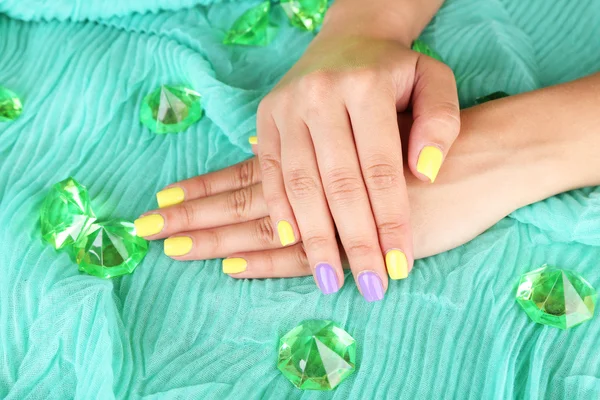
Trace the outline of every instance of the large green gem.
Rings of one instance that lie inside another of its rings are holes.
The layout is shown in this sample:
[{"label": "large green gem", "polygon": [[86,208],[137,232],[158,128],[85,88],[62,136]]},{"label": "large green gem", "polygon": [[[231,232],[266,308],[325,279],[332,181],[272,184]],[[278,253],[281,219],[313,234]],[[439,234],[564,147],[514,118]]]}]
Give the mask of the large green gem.
[{"label": "large green gem", "polygon": [[412,46],[412,50],[426,55],[435,59],[439,61],[444,62],[442,58],[439,54],[423,41],[419,39],[418,39],[413,42]]},{"label": "large green gem", "polygon": [[288,379],[298,388],[309,390],[332,390],[351,374],[355,369],[356,345],[354,340],[348,333],[331,321],[323,320],[308,320],[297,326],[280,339],[280,344],[278,360],[278,368],[283,374]]},{"label": "large green gem", "polygon": [[314,31],[321,25],[328,7],[328,0],[282,0],[281,5],[288,17],[292,25],[308,31]]},{"label": "large green gem", "polygon": [[119,220],[115,220],[103,223],[95,223],[85,236],[81,237],[74,245],[74,255],[79,266],[79,270],[98,277],[109,278],[131,273],[138,265],[148,252],[148,242],[144,239],[137,236],[133,223]]},{"label": "large green gem", "polygon": [[552,267],[544,266],[521,276],[516,297],[518,302],[532,320],[539,323],[563,329],[567,329],[593,318],[597,294],[594,288],[583,278],[575,272],[557,269]]},{"label": "large green gem", "polygon": [[200,104],[200,94],[192,89],[182,86],[173,86],[163,85],[151,93],[143,100],[140,112],[140,119],[142,123],[154,132],[159,134],[180,132],[186,129],[191,125],[201,119],[203,115],[203,110]]},{"label": "large green gem", "polygon": [[498,91],[487,95],[486,96],[478,97],[475,101],[476,104],[481,104],[485,103],[489,101],[500,99],[508,96],[510,95],[502,91]]},{"label": "large green gem", "polygon": [[276,28],[269,24],[270,1],[266,1],[248,10],[235,21],[225,37],[223,43],[227,45],[231,45],[236,44],[240,45],[263,46],[267,45],[273,39]]},{"label": "large green gem", "polygon": [[92,210],[89,196],[85,187],[80,184],[73,178],[69,178],[52,186],[43,203],[40,214],[41,218],[41,231],[43,239],[50,243],[57,249],[59,249],[73,243],[84,234],[95,220]]},{"label": "large green gem", "polygon": [[0,122],[14,121],[16,119],[21,115],[23,107],[21,102],[19,98],[15,93],[8,89],[0,86]]}]

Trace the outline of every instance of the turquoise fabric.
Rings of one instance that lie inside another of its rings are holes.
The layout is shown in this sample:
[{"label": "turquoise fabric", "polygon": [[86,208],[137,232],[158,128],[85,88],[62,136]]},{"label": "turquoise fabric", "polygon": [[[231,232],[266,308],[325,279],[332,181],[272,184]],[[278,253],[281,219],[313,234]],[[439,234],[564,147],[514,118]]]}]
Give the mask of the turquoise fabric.
[{"label": "turquoise fabric", "polygon": [[[600,399],[600,317],[568,332],[533,324],[513,300],[518,275],[545,262],[578,271],[600,289],[600,189],[577,190],[519,210],[470,243],[452,251],[417,262],[409,280],[391,283],[385,302],[366,304],[349,278],[339,294],[327,297],[320,295],[311,278],[238,281],[221,274],[219,261],[180,263],[163,256],[161,243],[152,243],[148,256],[133,275],[107,281],[79,274],[66,254],[56,252],[40,240],[38,210],[47,188],[71,174],[88,187],[98,216],[132,219],[155,206],[154,193],[171,182],[218,169],[251,156],[247,138],[254,132],[257,102],[302,53],[312,36],[290,27],[279,12],[280,34],[268,48],[224,47],[220,41],[235,18],[256,2],[218,3],[207,0],[55,0],[0,0],[0,67],[0,83],[22,94],[26,110],[17,122],[0,125],[0,398],[20,399],[446,399]],[[596,0],[449,0],[422,37],[437,49],[457,73],[462,105],[472,104],[475,98],[500,89],[513,94],[581,77],[600,69],[600,3]],[[278,337],[302,321],[313,318],[334,319],[357,339],[359,370],[333,393],[303,392],[294,388],[275,368]],[[187,82],[202,93],[207,117],[182,134],[158,136],[140,125],[137,114],[143,96],[160,84]]]}]

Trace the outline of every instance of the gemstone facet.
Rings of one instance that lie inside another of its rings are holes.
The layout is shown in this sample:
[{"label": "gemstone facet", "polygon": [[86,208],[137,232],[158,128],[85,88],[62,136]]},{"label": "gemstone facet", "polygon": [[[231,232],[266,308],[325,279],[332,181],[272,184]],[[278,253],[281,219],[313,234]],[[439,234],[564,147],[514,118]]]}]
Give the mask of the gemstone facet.
[{"label": "gemstone facet", "polygon": [[532,320],[538,323],[563,329],[567,329],[593,318],[597,294],[594,288],[583,278],[577,273],[548,266],[544,266],[521,276],[516,295],[517,301]]},{"label": "gemstone facet", "polygon": [[278,368],[286,378],[292,382],[298,388],[306,390],[332,390],[355,371],[356,347],[355,340],[344,330],[331,321],[325,320],[307,320],[290,331],[280,339],[280,344],[278,360]]},{"label": "gemstone facet", "polygon": [[269,24],[270,1],[266,1],[258,5],[249,9],[235,21],[225,37],[223,43],[227,45],[231,45],[236,44],[240,45],[263,46],[267,45],[274,36],[274,27]]},{"label": "gemstone facet", "polygon": [[293,26],[309,31],[315,31],[322,23],[328,7],[328,0],[282,0],[281,5]]},{"label": "gemstone facet", "polygon": [[479,97],[475,100],[476,104],[482,104],[487,102],[490,101],[502,98],[507,97],[510,95],[502,91],[498,91],[492,93],[485,96]]},{"label": "gemstone facet", "polygon": [[412,50],[426,55],[435,59],[439,61],[444,62],[440,55],[428,45],[423,41],[419,39],[416,39],[413,43],[411,49],[412,47]]},{"label": "gemstone facet", "polygon": [[94,212],[92,212],[90,199],[86,188],[80,184],[73,178],[68,178],[54,185],[53,185],[46,197],[42,206],[40,214],[41,220],[41,230],[43,239],[53,245],[55,249],[59,249],[71,244],[87,232],[88,229],[95,220]]},{"label": "gemstone facet", "polygon": [[148,252],[148,242],[144,239],[137,236],[133,223],[120,220],[115,220],[102,223],[94,223],[86,235],[80,238],[73,246],[75,259],[79,266],[79,270],[98,277],[109,278],[131,273],[138,265]]},{"label": "gemstone facet", "polygon": [[163,85],[151,93],[143,100],[140,112],[140,121],[152,131],[159,134],[180,132],[186,129],[194,123],[201,119],[203,115],[203,110],[200,104],[200,94],[192,89],[182,86],[173,86]]},{"label": "gemstone facet", "polygon": [[18,118],[21,114],[23,109],[22,104],[19,98],[15,93],[8,89],[0,86],[0,122],[4,122],[13,121]]}]

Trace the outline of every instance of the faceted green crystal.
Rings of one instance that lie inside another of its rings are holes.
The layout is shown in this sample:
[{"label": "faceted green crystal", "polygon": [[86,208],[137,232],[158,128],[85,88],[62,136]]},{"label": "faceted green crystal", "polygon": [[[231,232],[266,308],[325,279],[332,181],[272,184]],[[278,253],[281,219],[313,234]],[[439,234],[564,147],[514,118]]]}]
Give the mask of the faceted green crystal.
[{"label": "faceted green crystal", "polygon": [[309,31],[314,31],[321,25],[328,7],[328,0],[282,0],[281,5],[293,26]]},{"label": "faceted green crystal", "polygon": [[426,55],[435,59],[439,61],[444,62],[440,55],[428,45],[426,43],[419,39],[418,39],[413,42],[412,46],[412,50]]},{"label": "faceted green crystal", "polygon": [[507,97],[510,95],[502,91],[498,91],[492,93],[485,96],[479,97],[475,100],[476,104],[482,104],[487,102],[490,101],[502,98]]},{"label": "faceted green crystal", "polygon": [[73,178],[69,178],[52,186],[44,201],[40,212],[41,220],[41,231],[43,239],[50,243],[57,249],[62,248],[73,243],[84,234],[95,220],[92,210],[89,196],[85,187],[80,184]]},{"label": "faceted green crystal", "polygon": [[278,368],[283,374],[288,379],[298,388],[308,390],[330,390],[335,388],[355,370],[356,346],[354,339],[344,330],[331,321],[323,320],[307,320],[290,331],[280,339],[280,344],[278,360]]},{"label": "faceted green crystal", "polygon": [[19,98],[15,93],[8,89],[0,86],[0,122],[4,122],[13,121],[18,118],[21,114],[23,109],[22,104]]},{"label": "faceted green crystal", "polygon": [[225,37],[223,43],[227,45],[231,45],[236,44],[240,45],[261,46],[267,45],[274,37],[275,27],[269,24],[270,1],[266,1],[250,9],[243,14],[235,21]]},{"label": "faceted green crystal", "polygon": [[583,278],[575,272],[544,266],[538,269],[525,274],[521,276],[516,295],[517,301],[533,321],[543,324],[563,329],[567,329],[593,318],[597,294],[594,288]]},{"label": "faceted green crystal", "polygon": [[201,119],[203,115],[203,110],[200,104],[200,94],[192,89],[182,86],[173,86],[163,85],[151,93],[143,100],[140,112],[140,119],[142,123],[154,132],[159,134],[180,132],[186,129],[194,123]]},{"label": "faceted green crystal", "polygon": [[101,278],[109,278],[131,273],[146,255],[148,250],[148,242],[144,239],[137,236],[134,225],[128,221],[115,220],[103,223],[95,223],[85,236],[81,237],[73,246],[76,261],[79,265],[79,270]]}]

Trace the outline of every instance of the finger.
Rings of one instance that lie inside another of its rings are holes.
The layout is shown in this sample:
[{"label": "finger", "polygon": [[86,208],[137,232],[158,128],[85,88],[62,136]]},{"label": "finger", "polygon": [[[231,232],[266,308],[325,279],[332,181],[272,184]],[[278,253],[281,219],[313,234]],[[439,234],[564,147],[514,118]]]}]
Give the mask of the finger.
[{"label": "finger", "polygon": [[156,194],[159,208],[164,208],[190,200],[212,196],[224,192],[250,186],[261,181],[260,170],[257,158],[253,157],[240,163],[224,169],[178,182],[168,186]]},{"label": "finger", "polygon": [[[285,189],[298,224],[309,263],[319,287],[325,295],[337,292],[342,285],[344,279],[336,237],[334,225],[323,189],[314,152],[313,144],[307,127],[301,119],[294,120],[287,116],[283,116],[287,120],[285,125],[279,121],[280,129],[286,129],[281,136],[283,162],[282,166],[285,183]],[[304,149],[300,153],[297,149]]]},{"label": "finger", "polygon": [[282,246],[287,246],[295,243],[299,238],[297,226],[292,209],[288,201],[287,195],[285,191],[284,182],[281,166],[280,134],[270,111],[264,100],[260,107],[257,116],[257,122],[258,138],[260,145],[258,149],[262,180],[264,197],[268,207],[271,220],[275,223],[275,227]]},{"label": "finger", "polygon": [[235,224],[268,216],[268,212],[260,184],[251,186],[209,197],[189,201],[170,207],[149,212],[134,221],[137,234],[150,240],[161,239],[179,232],[184,232]]},{"label": "finger", "polygon": [[[311,275],[311,269],[305,252],[301,243],[283,248],[252,252],[243,252],[237,253],[223,260],[222,265],[222,271],[232,277],[240,279],[271,278],[285,278],[307,276]],[[324,284],[330,284],[328,281]]]},{"label": "finger", "polygon": [[[327,199],[342,243],[359,289],[368,302],[382,300],[387,284],[387,275],[379,243],[373,215],[362,177],[349,119],[345,105],[340,101],[331,97],[328,90],[315,93],[320,102],[308,102],[308,104],[319,104],[319,108],[313,106],[306,111],[307,116],[306,120],[311,134],[317,156],[317,160]],[[344,118],[334,119],[328,116],[344,115]]]},{"label": "finger", "polygon": [[419,179],[434,182],[436,178],[446,155],[459,133],[460,127],[460,118],[458,97],[455,79],[451,69],[446,65],[426,56],[420,56],[417,63],[412,103],[414,121],[410,135],[408,159],[410,168],[414,175]]},{"label": "finger", "polygon": [[188,232],[167,238],[164,242],[164,251],[166,255],[178,260],[202,260],[226,257],[237,252],[248,252],[280,248],[281,246],[274,232],[270,218],[266,217],[251,221],[210,229]]},{"label": "finger", "polygon": [[[355,84],[347,90],[353,90],[355,95],[348,95],[348,108],[364,181],[366,185],[378,235],[380,248],[385,257],[385,265],[391,279],[405,279],[413,264],[412,247],[412,237],[409,218],[409,202],[403,168],[402,153],[394,93],[385,87],[375,91],[371,85],[361,87]],[[371,133],[376,130],[376,137]],[[369,96],[369,92],[377,94]],[[359,92],[364,88],[364,93]]]}]

